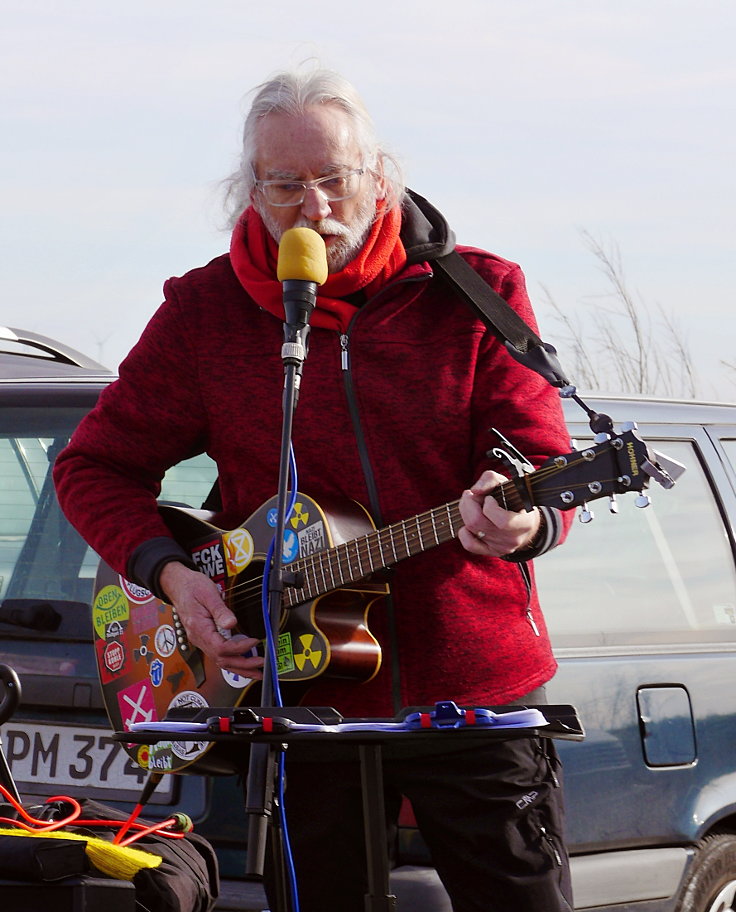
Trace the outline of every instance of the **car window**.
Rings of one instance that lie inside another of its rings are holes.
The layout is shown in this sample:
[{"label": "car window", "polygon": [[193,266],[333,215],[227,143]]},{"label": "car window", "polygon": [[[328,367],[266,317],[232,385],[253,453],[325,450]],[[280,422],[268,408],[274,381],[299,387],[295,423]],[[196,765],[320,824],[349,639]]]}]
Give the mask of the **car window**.
[{"label": "car window", "polygon": [[[0,599],[4,602],[16,599],[37,599],[90,603],[99,559],[64,518],[56,499],[51,473],[54,461],[85,412],[84,408],[3,408],[0,435]],[[198,456],[171,469],[162,486],[162,499],[199,507],[209,491],[216,475],[213,462],[207,456]]]},{"label": "car window", "polygon": [[41,409],[5,408],[0,439],[0,596],[3,600],[32,598],[88,601],[92,590],[85,585],[93,573],[86,546],[63,518],[57,503],[51,477],[51,465],[85,411],[77,408]]},{"label": "car window", "polygon": [[634,494],[618,498],[619,514],[609,515],[605,499],[591,504],[596,519],[586,524],[575,521],[566,544],[535,562],[543,609],[555,647],[599,646],[613,647],[668,643],[736,642],[736,578],[730,545],[713,491],[694,446],[687,441],[657,441],[657,448],[687,466],[687,470],[670,492],[652,485],[650,507],[636,508]]},{"label": "car window", "polygon": [[722,445],[731,465],[732,469],[736,472],[736,439],[722,439],[721,441]]},{"label": "car window", "polygon": [[168,470],[162,484],[162,489],[159,500],[174,504],[180,504],[199,508],[207,497],[217,476],[216,468],[212,459],[204,453],[184,461]]}]

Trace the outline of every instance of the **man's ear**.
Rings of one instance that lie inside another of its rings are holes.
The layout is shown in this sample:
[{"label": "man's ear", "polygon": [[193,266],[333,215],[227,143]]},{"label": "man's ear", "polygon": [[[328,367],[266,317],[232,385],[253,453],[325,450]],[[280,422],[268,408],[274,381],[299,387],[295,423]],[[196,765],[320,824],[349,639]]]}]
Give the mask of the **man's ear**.
[{"label": "man's ear", "polygon": [[[249,199],[252,206],[256,207],[256,199],[257,189],[255,181],[249,193]],[[251,170],[254,181],[257,180],[257,177],[254,165],[251,165]]]},{"label": "man's ear", "polygon": [[377,200],[385,200],[388,192],[388,184],[385,173],[383,157],[379,156],[373,170],[375,175],[376,197]]}]

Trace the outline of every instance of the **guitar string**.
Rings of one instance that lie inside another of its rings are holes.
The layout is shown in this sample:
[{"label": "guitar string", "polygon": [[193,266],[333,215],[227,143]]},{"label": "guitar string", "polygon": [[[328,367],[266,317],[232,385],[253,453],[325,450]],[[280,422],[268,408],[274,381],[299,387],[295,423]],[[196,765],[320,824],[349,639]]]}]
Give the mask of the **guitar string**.
[{"label": "guitar string", "polygon": [[[311,574],[317,586],[313,587],[307,584],[292,591],[304,593],[304,602],[338,588],[348,582],[356,582],[371,575],[372,571],[364,574],[360,565],[362,545],[363,558],[372,563],[372,557],[380,557],[380,569],[385,568],[423,550],[428,550],[424,537],[428,531],[437,539],[438,525],[435,520],[439,518],[439,529],[450,527],[453,534],[448,538],[443,538],[434,544],[441,544],[457,536],[451,526],[452,516],[448,521],[441,516],[458,510],[459,501],[454,501],[428,511],[415,517],[392,524],[298,561],[291,568]],[[234,584],[226,594],[236,598],[244,608],[259,604],[263,577]],[[411,548],[407,540],[404,547],[399,547],[395,560],[386,561],[381,536],[390,537],[392,550],[397,546],[393,536],[398,530],[405,539],[407,530],[413,539]],[[523,505],[515,482],[510,480],[499,486],[495,491],[513,504]],[[563,470],[558,466],[549,466],[534,472],[533,477],[538,481]],[[326,562],[334,584],[324,588],[315,580],[318,571],[325,577],[324,566]],[[342,577],[342,570],[345,565],[350,572],[348,580],[341,580],[339,584],[334,582],[336,568]],[[549,489],[547,493],[551,494],[575,487],[568,484],[555,489]],[[581,457],[569,461],[564,468],[570,468],[584,461]],[[352,561],[356,559],[359,565],[357,574]],[[312,597],[308,591],[311,587],[318,590]],[[421,540],[417,552],[411,549]],[[302,602],[295,602],[286,607],[294,607]],[[350,553],[351,545],[355,553],[353,557]],[[418,534],[414,539],[414,528]],[[603,483],[612,479],[604,479]]]},{"label": "guitar string", "polygon": [[[423,540],[427,532],[437,533],[436,517],[440,519],[440,528],[446,523],[441,516],[457,510],[459,502],[455,501],[433,509],[410,519],[399,522],[338,545],[297,562],[292,568],[298,571],[302,569],[316,571],[317,561],[323,574],[325,558],[329,564],[330,576],[334,575],[334,565],[341,572],[346,563],[350,572],[348,580],[341,580],[341,586],[345,582],[355,582],[371,574],[362,572],[360,565],[362,548],[363,557],[370,563],[373,556],[380,556],[381,569],[414,554],[410,546],[400,547],[394,561],[386,561],[384,557],[384,546],[380,536],[388,534],[393,548],[396,544],[393,540],[394,532],[409,532],[413,539],[412,545],[416,545],[413,529],[417,530],[421,539],[420,550],[426,550],[426,544]],[[261,590],[261,582],[250,579],[241,584],[236,583],[229,591],[229,595],[247,596]],[[514,482],[506,482],[496,489],[500,495],[517,495],[507,498],[523,506]],[[559,472],[560,468],[552,466],[534,473],[537,479]],[[352,562],[357,559],[359,566],[357,574]],[[453,535],[435,543],[440,544],[455,536],[453,529]],[[571,486],[565,485],[556,490],[563,491]],[[303,591],[310,588],[306,585],[298,588]],[[354,558],[350,553],[351,545],[355,553]],[[340,587],[336,585],[323,591]],[[573,460],[572,465],[581,460]],[[554,488],[547,493],[555,493]]]},{"label": "guitar string", "polygon": [[[294,593],[294,600],[286,602],[285,607],[290,609],[313,599],[370,576],[372,572],[364,573],[356,570],[354,557],[348,552],[351,545],[359,553],[362,546],[364,556],[370,551],[375,556],[381,555],[381,568],[386,567],[429,548],[423,543],[414,550],[405,546],[398,548],[395,559],[385,560],[383,547],[375,532],[322,552],[302,568],[294,566],[298,570],[303,569],[307,576],[307,581],[303,586],[286,591]],[[250,579],[241,584],[237,583],[227,592],[228,599],[237,601],[236,607],[231,604],[237,614],[260,608],[261,603],[262,581],[261,577]],[[419,538],[436,530],[424,519],[418,526]],[[454,534],[429,545],[430,548],[455,538]],[[411,544],[416,547],[418,541],[414,539]],[[343,572],[344,568],[348,570],[347,577]],[[285,593],[286,600],[291,597]],[[320,575],[324,583],[319,580]]]},{"label": "guitar string", "polygon": [[[350,572],[344,582],[354,582],[371,575],[372,570],[366,573],[360,571],[361,559],[370,565],[374,559],[380,570],[413,554],[413,550],[400,542],[407,537],[401,534],[401,540],[395,540],[396,533],[408,528],[412,546],[431,532],[441,534],[450,528],[453,534],[435,543],[451,540],[456,535],[452,529],[453,511],[455,520],[459,519],[458,512],[458,501],[434,509],[411,519],[369,532],[364,535],[302,559],[291,565],[290,569],[306,573],[316,580],[318,572],[327,579],[342,575],[345,568]],[[261,590],[261,579],[255,580],[251,578],[243,583],[232,586],[228,594],[237,596],[240,602],[253,597]],[[386,560],[387,543],[381,541],[381,537],[392,540],[391,549],[397,548],[395,560]],[[324,588],[317,583],[316,588],[320,590],[315,596],[340,587],[342,581]],[[307,584],[294,591],[305,592],[305,601],[310,597],[305,591],[311,587]],[[356,559],[360,568],[356,571],[355,564]]]}]

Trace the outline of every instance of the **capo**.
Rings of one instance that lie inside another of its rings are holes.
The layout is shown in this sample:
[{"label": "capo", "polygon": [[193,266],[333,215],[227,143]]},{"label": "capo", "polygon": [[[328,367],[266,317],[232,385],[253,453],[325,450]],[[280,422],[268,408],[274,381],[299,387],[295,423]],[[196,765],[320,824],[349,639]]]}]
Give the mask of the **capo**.
[{"label": "capo", "polygon": [[490,432],[496,435],[502,444],[504,448],[495,447],[491,450],[487,451],[486,456],[490,458],[494,457],[498,460],[510,471],[514,471],[518,477],[534,472],[534,467],[529,461],[502,433],[495,428],[491,428]]},{"label": "capo", "polygon": [[529,512],[534,508],[526,479],[527,476],[535,471],[534,467],[524,455],[496,428],[491,428],[490,432],[498,437],[503,447],[495,447],[485,453],[489,457],[495,457],[506,469],[510,475],[510,480],[513,481],[525,510]]}]

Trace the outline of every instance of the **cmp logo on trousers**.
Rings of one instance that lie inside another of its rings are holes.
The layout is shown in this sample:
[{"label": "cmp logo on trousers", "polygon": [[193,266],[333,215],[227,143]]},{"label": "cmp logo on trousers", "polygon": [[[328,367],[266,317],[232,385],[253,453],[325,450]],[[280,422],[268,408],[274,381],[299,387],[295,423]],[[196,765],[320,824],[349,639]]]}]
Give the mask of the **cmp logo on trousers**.
[{"label": "cmp logo on trousers", "polygon": [[532,791],[522,796],[522,798],[515,802],[517,807],[522,811],[530,805],[534,803],[539,794],[537,791]]}]

